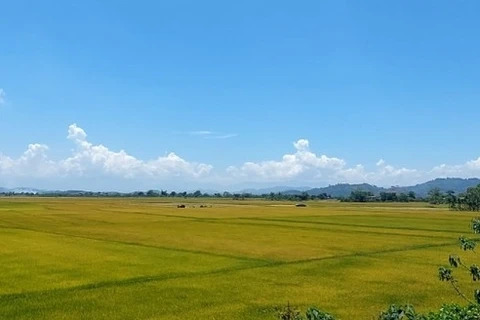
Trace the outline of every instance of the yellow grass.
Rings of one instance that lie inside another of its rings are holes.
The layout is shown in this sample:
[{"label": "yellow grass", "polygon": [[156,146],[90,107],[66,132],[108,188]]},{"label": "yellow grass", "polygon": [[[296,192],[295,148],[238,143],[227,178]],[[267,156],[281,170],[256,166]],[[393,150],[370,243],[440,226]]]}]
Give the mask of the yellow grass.
[{"label": "yellow grass", "polygon": [[[297,208],[290,203],[254,200],[248,201],[161,199],[99,199],[5,198],[0,201],[0,319],[273,319],[273,307],[289,302],[303,308],[314,305],[343,319],[373,319],[378,312],[392,303],[413,303],[421,310],[437,308],[441,302],[461,302],[447,285],[438,281],[436,275],[438,267],[444,264],[449,253],[459,251],[456,241],[460,234],[468,234],[471,214],[451,212],[443,208],[430,208],[423,204],[394,205],[370,204],[346,204],[327,202],[308,203],[307,208]],[[472,285],[467,278],[461,277],[465,291],[472,290]],[[185,210],[176,208],[177,203],[187,203]]]}]

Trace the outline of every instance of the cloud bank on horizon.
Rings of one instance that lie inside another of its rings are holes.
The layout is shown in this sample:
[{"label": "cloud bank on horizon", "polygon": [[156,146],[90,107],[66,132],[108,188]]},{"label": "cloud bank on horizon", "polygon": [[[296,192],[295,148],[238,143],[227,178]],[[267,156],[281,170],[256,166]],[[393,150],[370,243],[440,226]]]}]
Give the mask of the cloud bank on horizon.
[{"label": "cloud bank on horizon", "polygon": [[300,139],[293,143],[294,153],[286,154],[278,160],[269,160],[258,162],[246,162],[239,166],[231,166],[227,168],[215,168],[211,165],[187,160],[172,152],[166,155],[150,160],[139,159],[123,150],[114,151],[101,144],[95,145],[88,141],[86,131],[76,124],[71,124],[68,129],[67,139],[75,145],[75,149],[70,156],[64,159],[52,159],[48,156],[49,146],[39,143],[33,143],[17,158],[0,153],[0,180],[14,181],[16,179],[33,179],[42,181],[55,180],[70,181],[79,178],[91,180],[92,186],[99,177],[105,179],[112,178],[132,181],[147,181],[153,183],[160,183],[166,186],[175,182],[217,185],[230,185],[243,182],[276,184],[284,182],[294,182],[316,186],[337,183],[370,183],[383,186],[412,184],[439,177],[472,177],[480,175],[480,158],[454,165],[440,164],[427,171],[407,168],[396,168],[382,159],[377,162],[374,170],[368,171],[361,163],[350,167],[346,160],[325,155],[318,155],[311,150],[308,139]]}]

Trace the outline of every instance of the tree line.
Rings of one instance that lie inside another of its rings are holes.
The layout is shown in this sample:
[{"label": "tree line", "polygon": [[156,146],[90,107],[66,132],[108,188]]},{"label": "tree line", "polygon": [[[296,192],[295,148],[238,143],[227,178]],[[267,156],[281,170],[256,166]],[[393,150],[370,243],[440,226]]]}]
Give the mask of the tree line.
[{"label": "tree line", "polygon": [[422,201],[426,200],[422,198],[416,196],[415,192],[411,191],[407,193],[387,192],[381,192],[377,195],[370,191],[355,190],[347,197],[338,197],[339,200],[345,202],[405,202]]},{"label": "tree line", "polygon": [[316,195],[309,195],[306,191],[298,194],[287,194],[279,192],[275,193],[274,192],[262,194],[244,193],[233,193],[229,192],[217,193],[205,193],[198,190],[191,192],[184,191],[182,192],[159,190],[137,191],[128,193],[112,192],[102,192],[80,191],[72,190],[70,191],[61,191],[40,193],[26,192],[2,192],[0,195],[5,197],[14,196],[41,197],[95,197],[144,198],[152,198],[156,197],[165,198],[219,198],[238,200],[255,199],[263,199],[275,201],[297,201],[320,200],[334,199],[331,195],[324,193]]},{"label": "tree line", "polygon": [[426,202],[436,205],[448,205],[452,210],[465,211],[480,211],[480,184],[475,187],[468,188],[466,192],[457,194],[452,190],[443,192],[438,188],[431,189],[426,197],[417,196],[413,191],[405,192],[385,191],[375,194],[371,191],[359,190],[352,191],[350,195],[346,197],[342,196],[335,197],[325,193],[314,195],[304,192],[293,194],[279,192],[275,193],[274,192],[262,194],[225,192],[221,193],[208,193],[198,190],[191,192],[185,191],[181,192],[162,190],[137,191],[128,193],[112,192],[97,192],[72,190],[41,193],[23,192],[24,193],[6,192],[0,193],[0,196],[20,196],[43,197],[122,197],[151,198],[155,197],[168,198],[220,198],[237,200],[256,199],[262,199],[274,201],[295,201],[300,202],[312,200],[326,200],[333,199],[345,202]]}]

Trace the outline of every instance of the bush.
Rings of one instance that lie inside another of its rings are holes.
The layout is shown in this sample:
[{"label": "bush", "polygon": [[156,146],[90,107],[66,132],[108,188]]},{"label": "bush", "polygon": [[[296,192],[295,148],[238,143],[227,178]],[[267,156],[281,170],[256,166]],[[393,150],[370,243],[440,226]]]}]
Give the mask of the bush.
[{"label": "bush", "polygon": [[[470,304],[465,306],[461,306],[456,304],[445,304],[437,311],[426,314],[420,314],[416,312],[413,306],[409,305],[392,305],[385,311],[380,313],[378,320],[480,320],[480,304]],[[277,319],[282,320],[336,320],[336,318],[329,314],[325,313],[314,307],[309,308],[306,312],[306,317],[303,317],[300,311],[294,307],[292,307],[288,304],[287,306],[279,310]]]},{"label": "bush", "polygon": [[308,309],[306,313],[306,319],[309,320],[335,320],[335,318],[331,315],[323,312],[313,307],[312,307]]},{"label": "bush", "polygon": [[462,306],[455,304],[451,304],[449,305],[443,305],[439,311],[429,313],[425,315],[417,314],[412,306],[402,306],[398,307],[394,305],[390,306],[388,310],[381,313],[378,319],[381,320],[476,320],[480,319],[480,306],[477,304],[471,304],[466,306]]},{"label": "bush", "polygon": [[472,304],[465,306],[461,306],[454,304],[450,305],[445,305],[437,312],[432,312],[427,315],[423,318],[419,319],[432,320],[476,320],[480,319],[480,306],[477,304]]},{"label": "bush", "polygon": [[310,307],[306,312],[305,317],[302,316],[300,311],[294,307],[290,306],[288,303],[287,306],[279,310],[277,308],[277,318],[280,320],[332,320],[336,320],[331,314],[325,313],[314,307]]},{"label": "bush", "polygon": [[381,320],[415,320],[419,319],[413,307],[410,305],[401,306],[391,305],[388,309],[387,311],[381,313],[378,319]]}]

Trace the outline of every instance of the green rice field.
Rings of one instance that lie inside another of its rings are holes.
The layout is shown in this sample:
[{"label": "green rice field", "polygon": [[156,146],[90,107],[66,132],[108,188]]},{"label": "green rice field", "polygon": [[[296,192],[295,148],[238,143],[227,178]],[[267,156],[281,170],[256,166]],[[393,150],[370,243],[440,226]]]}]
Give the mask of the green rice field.
[{"label": "green rice field", "polygon": [[[313,305],[342,319],[375,319],[379,312],[393,303],[413,303],[419,311],[438,309],[441,303],[462,302],[448,285],[437,280],[438,267],[446,264],[449,253],[461,253],[457,241],[460,235],[470,235],[469,223],[474,214],[449,211],[445,208],[432,208],[423,203],[407,204],[360,204],[325,202],[308,202],[305,208],[295,207],[292,203],[257,200],[247,201],[165,199],[161,198],[132,199],[0,198],[0,319],[275,319],[274,307],[289,303],[303,310]],[[474,287],[466,274],[457,273],[466,293]],[[475,260],[471,253],[462,253],[465,260]],[[178,203],[186,203],[187,209],[176,208]]]}]

